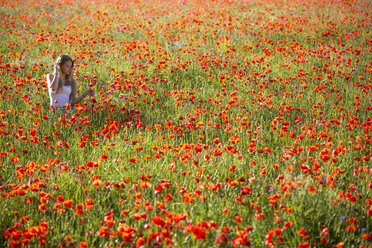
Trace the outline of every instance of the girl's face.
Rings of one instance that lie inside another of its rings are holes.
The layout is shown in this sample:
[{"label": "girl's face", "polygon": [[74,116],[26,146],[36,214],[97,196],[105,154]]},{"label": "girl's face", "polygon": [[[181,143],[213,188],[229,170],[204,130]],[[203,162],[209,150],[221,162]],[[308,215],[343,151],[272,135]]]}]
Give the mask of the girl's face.
[{"label": "girl's face", "polygon": [[62,65],[60,66],[61,70],[62,73],[66,75],[70,75],[72,71],[72,63],[71,61],[67,61]]}]

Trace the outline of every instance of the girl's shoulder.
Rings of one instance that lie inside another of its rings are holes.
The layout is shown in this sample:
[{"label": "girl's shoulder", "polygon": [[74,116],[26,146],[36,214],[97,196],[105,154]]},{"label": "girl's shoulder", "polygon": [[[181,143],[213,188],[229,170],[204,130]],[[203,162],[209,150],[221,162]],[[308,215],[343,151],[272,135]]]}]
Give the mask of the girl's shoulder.
[{"label": "girl's shoulder", "polygon": [[76,80],[74,79],[72,79],[69,83],[70,86],[76,86],[77,84]]}]

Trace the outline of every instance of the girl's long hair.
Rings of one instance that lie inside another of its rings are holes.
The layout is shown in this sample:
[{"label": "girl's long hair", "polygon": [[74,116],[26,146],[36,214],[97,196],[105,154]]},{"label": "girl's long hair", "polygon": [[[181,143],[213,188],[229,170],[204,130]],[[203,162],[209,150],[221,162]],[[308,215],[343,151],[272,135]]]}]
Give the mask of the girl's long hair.
[{"label": "girl's long hair", "polygon": [[[61,66],[68,61],[71,61],[72,63],[72,69],[74,65],[74,62],[71,57],[70,57],[67,55],[60,55],[57,59],[56,64],[60,65],[59,66],[58,70],[59,75],[62,75]],[[69,74],[67,78],[64,79],[68,82],[65,83],[68,85],[72,85],[73,81],[74,81],[73,77],[73,73],[71,70],[70,76]],[[58,86],[56,92],[54,93],[58,93],[62,91],[63,86],[63,82],[61,78],[59,78]]]}]

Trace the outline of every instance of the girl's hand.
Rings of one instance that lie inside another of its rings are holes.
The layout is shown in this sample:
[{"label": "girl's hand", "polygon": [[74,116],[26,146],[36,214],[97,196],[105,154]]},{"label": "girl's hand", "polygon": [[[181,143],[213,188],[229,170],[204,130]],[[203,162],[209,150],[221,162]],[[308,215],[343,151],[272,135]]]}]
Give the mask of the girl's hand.
[{"label": "girl's hand", "polygon": [[54,65],[54,73],[57,77],[59,75],[60,69],[59,65],[57,63],[55,64]]},{"label": "girl's hand", "polygon": [[90,89],[86,91],[85,90],[85,95],[89,95],[93,97],[94,97],[95,94],[94,89]]}]

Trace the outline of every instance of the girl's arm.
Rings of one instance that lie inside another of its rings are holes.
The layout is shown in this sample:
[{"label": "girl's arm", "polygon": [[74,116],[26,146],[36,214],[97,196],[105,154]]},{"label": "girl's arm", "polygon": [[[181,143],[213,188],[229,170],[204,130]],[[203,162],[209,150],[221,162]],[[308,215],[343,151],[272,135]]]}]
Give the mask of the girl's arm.
[{"label": "girl's arm", "polygon": [[84,92],[81,96],[77,97],[76,95],[77,91],[77,84],[75,80],[73,80],[71,84],[71,90],[70,101],[70,105],[72,105],[72,106],[80,102],[81,101],[88,95],[94,96],[94,90],[91,89]]},{"label": "girl's arm", "polygon": [[56,92],[58,88],[58,84],[59,80],[58,74],[54,75],[52,74],[48,74],[47,77],[47,83],[50,89],[54,92]]},{"label": "girl's arm", "polygon": [[50,89],[52,89],[53,92],[56,92],[58,88],[59,80],[60,68],[58,64],[55,64],[54,67],[54,74],[48,74],[47,77],[47,82]]}]

